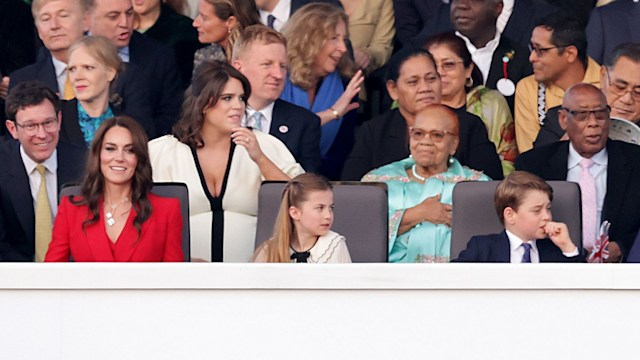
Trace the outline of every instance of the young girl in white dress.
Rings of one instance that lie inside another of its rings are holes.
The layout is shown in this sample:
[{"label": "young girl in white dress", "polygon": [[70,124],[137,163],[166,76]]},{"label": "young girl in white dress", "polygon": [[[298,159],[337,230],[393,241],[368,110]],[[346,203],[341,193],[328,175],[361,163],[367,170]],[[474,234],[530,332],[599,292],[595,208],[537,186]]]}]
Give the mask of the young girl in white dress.
[{"label": "young girl in white dress", "polygon": [[331,230],[333,219],[333,196],[332,185],[323,177],[310,173],[306,173],[297,176],[289,181],[284,191],[274,230],[273,236],[262,244],[255,252],[252,258],[252,262],[296,262],[319,263],[350,263],[351,259],[347,247],[346,238]]}]

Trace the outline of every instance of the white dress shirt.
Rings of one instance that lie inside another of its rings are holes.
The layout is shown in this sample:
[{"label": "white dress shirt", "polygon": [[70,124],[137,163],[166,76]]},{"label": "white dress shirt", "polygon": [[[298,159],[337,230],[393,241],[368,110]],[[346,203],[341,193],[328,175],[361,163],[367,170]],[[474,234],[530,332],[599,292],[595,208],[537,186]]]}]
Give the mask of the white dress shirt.
[{"label": "white dress shirt", "polygon": [[[596,227],[595,234],[599,237],[599,229],[602,219],[602,212],[606,191],[607,177],[608,155],[606,147],[592,157],[593,164],[589,169],[589,171],[594,178],[596,186],[596,202],[597,206]],[[568,170],[567,175],[567,181],[577,182],[578,184],[582,170],[580,163],[583,158],[577,152],[570,143],[567,166]]]},{"label": "white dress shirt", "polygon": [[259,110],[255,110],[247,106],[246,113],[242,120],[241,125],[244,127],[251,127],[257,130],[257,127],[252,117],[255,112],[260,111],[263,115],[260,129],[262,129],[264,133],[269,133],[273,117],[273,111],[275,102],[272,102],[264,108]]},{"label": "white dress shirt", "polygon": [[67,65],[61,61],[57,60],[56,58],[52,56],[52,60],[55,71],[58,87],[58,92],[60,97],[62,98],[64,94],[65,85],[67,76],[67,70],[66,72]]},{"label": "white dress shirt", "polygon": [[[53,220],[57,212],[57,169],[57,150],[54,150],[50,158],[44,161],[43,164],[46,170],[45,173],[46,186]],[[22,146],[20,146],[20,153],[23,164],[28,175],[34,210],[35,210],[37,205],[36,202],[38,195],[41,179],[41,175],[36,169],[37,163],[30,158],[25,152]]]},{"label": "white dress shirt", "polygon": [[[525,251],[523,245],[524,241],[514,234],[507,230],[505,230],[510,244],[510,263],[522,263],[522,259]],[[539,253],[537,247],[536,240],[527,242],[531,245],[531,252],[530,250],[531,259],[531,263],[539,263],[540,261]]]},{"label": "white dress shirt", "polygon": [[281,31],[283,27],[289,19],[291,11],[291,0],[280,0],[271,13],[268,12],[261,9],[259,9],[260,18],[262,23],[266,26],[267,22],[268,15],[273,15],[275,18],[273,26],[275,31]]},{"label": "white dress shirt", "polygon": [[499,44],[500,40],[500,32],[496,31],[495,37],[487,43],[484,47],[480,48],[476,48],[467,37],[456,31],[456,35],[464,40],[471,55],[472,55],[472,59],[477,66],[481,72],[483,76],[483,83],[487,83],[486,82],[490,69],[491,63],[494,51],[496,50]]},{"label": "white dress shirt", "polygon": [[496,26],[499,33],[501,34],[503,33],[506,26],[513,11],[514,4],[515,0],[503,0],[503,9],[497,20]]}]

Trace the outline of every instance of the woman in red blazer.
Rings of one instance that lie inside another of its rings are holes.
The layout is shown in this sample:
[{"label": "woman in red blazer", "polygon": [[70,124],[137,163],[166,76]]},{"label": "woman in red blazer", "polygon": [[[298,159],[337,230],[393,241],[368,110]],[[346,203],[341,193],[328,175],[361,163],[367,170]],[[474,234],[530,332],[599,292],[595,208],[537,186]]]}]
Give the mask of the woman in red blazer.
[{"label": "woman in red blazer", "polygon": [[144,131],[132,118],[116,117],[104,121],[95,134],[81,187],[82,197],[63,198],[54,223],[52,240],[44,261],[68,261],[71,255],[76,262],[140,262],[183,261],[181,242],[182,219],[178,199],[160,197],[150,193],[153,183],[147,148],[147,137]]}]

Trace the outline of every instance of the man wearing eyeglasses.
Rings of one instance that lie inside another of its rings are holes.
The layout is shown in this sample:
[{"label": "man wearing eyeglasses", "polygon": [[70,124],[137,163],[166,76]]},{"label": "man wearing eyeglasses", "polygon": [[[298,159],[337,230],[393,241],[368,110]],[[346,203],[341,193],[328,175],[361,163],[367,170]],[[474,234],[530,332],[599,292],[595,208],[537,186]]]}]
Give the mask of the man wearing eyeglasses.
[{"label": "man wearing eyeglasses", "polygon": [[636,234],[640,228],[640,188],[635,184],[640,176],[640,146],[608,139],[610,120],[610,108],[604,95],[600,90],[591,84],[579,83],[569,88],[564,96],[559,116],[560,127],[566,132],[569,140],[556,142],[548,145],[537,147],[519,156],[515,163],[516,169],[532,172],[546,180],[563,180],[576,182],[580,184],[582,196],[583,247],[589,252],[593,249],[600,234],[600,226],[605,220],[611,223],[609,234],[609,262],[624,261],[633,244]]},{"label": "man wearing eyeglasses", "polygon": [[600,79],[602,89],[611,108],[611,117],[627,120],[636,123],[640,120],[640,44],[634,43],[626,43],[615,47],[602,67]]},{"label": "man wearing eyeglasses", "polygon": [[577,20],[561,16],[551,16],[544,19],[534,28],[531,38],[529,61],[532,65],[534,74],[523,79],[517,84],[515,98],[515,115],[516,139],[519,152],[523,153],[531,149],[540,129],[545,123],[549,110],[560,105],[566,89],[577,83],[584,82],[600,87],[600,66],[586,55],[587,43],[585,32]]},{"label": "man wearing eyeglasses", "polygon": [[18,84],[9,92],[5,108],[8,118],[5,123],[8,130],[15,140],[5,140],[0,147],[0,157],[3,169],[0,173],[0,262],[11,261],[42,261],[51,238],[52,221],[56,216],[58,192],[63,184],[78,181],[82,174],[86,149],[58,142],[61,118],[60,111],[60,101],[56,93],[43,83],[29,81]]}]

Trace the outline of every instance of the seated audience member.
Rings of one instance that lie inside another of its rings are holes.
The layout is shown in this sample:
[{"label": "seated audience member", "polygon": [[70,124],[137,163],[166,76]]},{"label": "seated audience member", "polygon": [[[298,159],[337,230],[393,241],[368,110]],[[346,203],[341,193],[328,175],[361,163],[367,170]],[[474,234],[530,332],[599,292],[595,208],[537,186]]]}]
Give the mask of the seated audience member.
[{"label": "seated audience member", "polygon": [[[404,0],[393,0],[396,17],[396,27],[399,41],[405,46],[421,47],[430,36],[453,29],[450,11],[452,1],[464,5],[464,0],[442,1]],[[528,45],[533,28],[540,19],[558,11],[556,7],[550,5],[544,0],[502,0],[502,10],[496,21],[497,31],[503,36],[524,47]],[[484,2],[495,5],[500,1],[490,0]],[[484,1],[475,1],[480,4]]]},{"label": "seated audience member", "polygon": [[272,135],[282,141],[307,172],[318,172],[320,167],[320,119],[311,111],[283,100],[279,98],[284,88],[287,69],[286,40],[283,35],[262,25],[253,25],[246,28],[234,45],[232,65],[248,78],[251,85],[251,96],[247,101],[247,112],[242,124]]},{"label": "seated audience member", "polygon": [[154,182],[182,182],[187,184],[189,195],[192,261],[237,262],[248,262],[254,250],[259,188],[263,180],[288,180],[304,171],[281,141],[263,132],[241,127],[241,121],[245,113],[245,99],[252,97],[248,79],[226,62],[206,62],[197,68],[191,86],[187,89],[181,118],[174,128],[174,135],[169,135],[150,141],[149,146]]},{"label": "seated audience member", "polygon": [[333,219],[333,196],[332,185],[324,178],[318,175],[307,173],[297,176],[289,181],[284,191],[274,230],[273,236],[259,247],[252,258],[252,262],[271,262],[286,263],[290,262],[303,263],[350,263],[351,261],[345,237],[331,230]]},{"label": "seated audience member", "polygon": [[[441,103],[441,82],[432,55],[423,49],[403,49],[394,55],[388,64],[387,89],[392,99],[397,101],[398,107],[364,123],[358,130],[354,147],[346,162],[342,176],[343,180],[358,180],[370,170],[409,157],[408,128],[414,126],[415,118],[418,112],[429,105]],[[484,171],[490,178],[503,179],[501,164],[494,145],[489,141],[485,126],[478,117],[461,108],[455,111],[459,121],[458,145],[455,156],[461,164],[477,170]]]},{"label": "seated audience member", "polygon": [[5,108],[7,116],[6,127],[16,141],[6,141],[0,144],[0,158],[3,164],[0,173],[0,261],[43,261],[50,241],[52,220],[57,213],[58,193],[62,185],[79,180],[82,174],[86,149],[58,141],[61,121],[59,100],[57,95],[43,83],[28,81],[15,86],[8,95]]},{"label": "seated audience member", "polygon": [[[62,113],[63,120],[60,135],[61,140],[81,146],[90,147],[95,133],[104,120],[122,114],[130,116],[135,119],[144,118],[143,114],[136,113],[136,107],[130,108],[115,91],[115,84],[119,75],[123,69],[123,65],[116,48],[108,39],[98,36],[89,36],[79,40],[69,48],[68,75],[75,94],[75,98],[63,104]],[[140,124],[148,135],[154,133],[154,124],[150,122]]]},{"label": "seated audience member", "polygon": [[[132,0],[84,0],[87,4],[87,21],[91,35],[106,37],[117,47],[122,61],[128,64],[135,65],[135,71],[131,76],[135,77],[135,81],[145,83],[156,132],[151,137],[157,136],[169,133],[172,126],[178,119],[183,90],[179,70],[176,61],[176,57],[172,49],[133,30],[133,21],[134,13]],[[133,72],[132,68],[126,72]]]},{"label": "seated audience member", "polygon": [[594,8],[591,12],[586,30],[586,34],[588,41],[588,47],[587,51],[590,57],[599,63],[604,62],[618,45],[630,42],[638,42],[637,34],[640,33],[640,24],[638,21],[638,14],[640,14],[640,2],[633,0],[617,0],[603,6]]},{"label": "seated audience member", "polygon": [[504,175],[508,175],[514,169],[513,164],[518,154],[515,136],[515,129],[512,115],[506,100],[498,91],[490,89],[481,84],[481,75],[473,62],[470,54],[463,40],[450,32],[437,35],[428,40],[425,47],[433,56],[436,62],[442,85],[442,103],[452,108],[467,111],[481,118],[487,129],[490,139],[494,144],[501,161]]},{"label": "seated audience member", "polygon": [[[32,5],[32,9],[39,35],[45,46],[41,48],[36,62],[14,72],[10,75],[9,90],[21,82],[36,80],[40,81],[59,94],[61,99],[69,100],[75,97],[74,88],[67,70],[70,48],[72,44],[82,39],[86,30],[85,13],[85,0],[35,0]],[[126,114],[133,116],[140,122],[144,124],[153,124],[152,112],[146,84],[136,77],[136,69],[129,67],[129,71],[123,73],[116,79],[115,90],[122,100],[121,108],[126,109]]]},{"label": "seated audience member", "polygon": [[454,111],[444,105],[435,104],[428,106],[416,114],[415,122],[409,129],[409,141],[410,157],[384,166],[370,172],[363,177],[362,181],[375,182],[384,182],[388,185],[389,208],[389,262],[449,262],[451,234],[452,191],[455,184],[462,181],[486,181],[491,179],[478,171],[462,166],[454,156],[459,142],[459,121]]},{"label": "seated audience member", "polygon": [[393,6],[392,2],[387,0],[340,0],[349,19],[348,24],[348,32],[353,50],[354,61],[356,68],[364,70],[367,74],[371,74],[372,72],[386,64],[390,57],[393,49],[393,39],[395,34]]},{"label": "seated audience member", "polygon": [[570,141],[562,141],[535,148],[519,156],[515,163],[516,169],[531,172],[546,180],[560,180],[573,181],[580,184],[582,196],[583,236],[583,248],[590,252],[594,246],[600,225],[605,220],[611,223],[609,245],[609,262],[624,260],[640,227],[640,190],[636,184],[636,179],[640,178],[640,147],[619,141],[608,140],[610,117],[610,109],[602,92],[594,86],[589,84],[580,83],[569,88],[565,94],[559,116],[560,125],[567,135]]},{"label": "seated audience member", "polygon": [[549,109],[560,105],[566,89],[575,84],[583,82],[599,86],[600,76],[600,66],[594,60],[589,58],[586,52],[587,46],[586,35],[577,20],[561,16],[551,16],[541,21],[534,29],[531,37],[530,54],[529,59],[533,66],[534,74],[521,80],[516,86],[515,115],[516,137],[519,152],[522,153],[531,149],[540,129],[541,125],[545,123]]},{"label": "seated audience member", "polygon": [[192,24],[198,31],[198,40],[203,44],[209,44],[207,47],[197,50],[194,56],[194,68],[198,66],[205,61],[230,61],[232,58],[232,52],[235,40],[240,36],[245,28],[252,25],[260,24],[257,8],[254,1],[240,0],[198,0],[198,15],[195,19]]},{"label": "seated audience member", "polygon": [[457,35],[464,40],[474,62],[482,74],[483,78],[483,84],[489,88],[498,90],[506,99],[511,109],[513,110],[515,85],[523,78],[531,74],[532,70],[529,62],[527,49],[501,33],[497,27],[497,21],[504,5],[501,0],[490,0],[468,1],[456,0],[451,3],[450,15],[452,23]]},{"label": "seated audience member", "polygon": [[132,119],[127,117],[114,117],[106,120],[98,129],[91,147],[86,169],[81,185],[81,197],[63,197],[54,224],[52,238],[45,260],[49,262],[67,262],[71,257],[77,262],[179,262],[184,260],[182,249],[182,218],[178,199],[160,197],[149,192],[153,184],[147,146],[148,139],[142,128]]},{"label": "seated audience member", "polygon": [[[608,104],[611,108],[610,118],[622,119],[636,123],[640,120],[640,44],[628,43],[617,46],[611,53],[600,70],[600,86],[607,99]],[[545,122],[541,127],[533,147],[552,143],[564,139],[565,135],[558,122],[558,113],[560,106],[548,109]]]},{"label": "seated audience member", "polygon": [[281,31],[284,26],[292,15],[299,9],[305,5],[312,2],[320,2],[332,4],[337,6],[341,6],[340,0],[256,0],[255,2],[259,11],[260,19],[263,24],[277,31]]},{"label": "seated audience member", "polygon": [[584,262],[585,257],[573,243],[566,224],[552,221],[551,208],[551,202],[553,198],[553,189],[543,180],[537,176],[523,171],[516,171],[505,178],[498,186],[495,193],[494,201],[497,214],[505,230],[498,234],[474,236],[470,239],[466,249],[461,252],[455,262],[499,262],[522,263],[557,262]]},{"label": "seated audience member", "polygon": [[636,43],[626,43],[615,47],[607,58],[600,72],[600,82],[602,90],[607,98],[607,102],[611,108],[611,117],[630,121],[637,124],[640,119],[640,44]]},{"label": "seated audience member", "polygon": [[161,0],[133,1],[133,8],[136,14],[136,18],[134,22],[134,27],[137,31],[170,47],[174,50],[182,81],[183,87],[186,88],[189,84],[193,69],[194,52],[204,46],[198,40],[198,32],[192,25],[192,20],[188,17],[183,15],[168,2]]},{"label": "seated audience member", "polygon": [[[311,3],[298,10],[289,20],[283,30],[288,43],[287,50],[289,69],[281,99],[285,100],[315,112],[320,118],[322,125],[321,129],[320,148],[322,159],[321,173],[331,179],[338,179],[345,160],[353,144],[353,135],[355,124],[355,112],[350,112],[360,106],[351,100],[359,93],[364,79],[361,70],[353,74],[353,64],[347,53],[346,45],[348,17],[339,7],[324,3]],[[351,79],[345,87],[346,79],[352,75]]]}]

